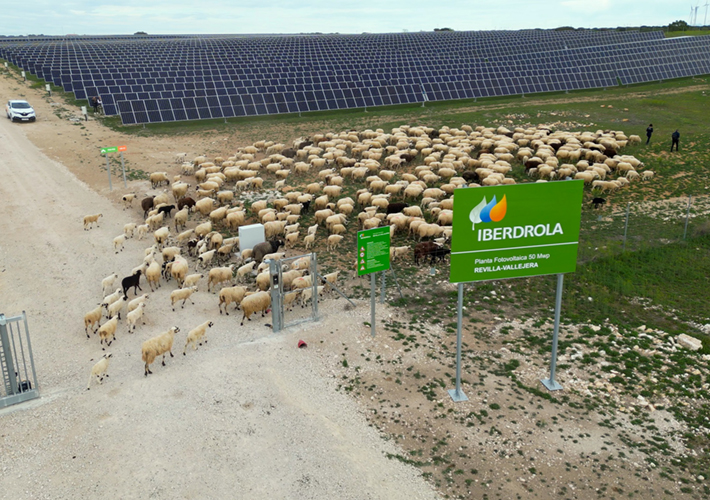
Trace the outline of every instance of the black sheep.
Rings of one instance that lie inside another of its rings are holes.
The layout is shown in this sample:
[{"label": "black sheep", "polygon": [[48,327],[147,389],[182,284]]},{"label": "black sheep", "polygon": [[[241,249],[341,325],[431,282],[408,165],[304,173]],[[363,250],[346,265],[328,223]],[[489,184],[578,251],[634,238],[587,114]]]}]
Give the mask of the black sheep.
[{"label": "black sheep", "polygon": [[296,150],[292,148],[287,148],[281,151],[281,155],[287,158],[294,158],[296,155]]},{"label": "black sheep", "polygon": [[592,203],[595,209],[597,209],[604,205],[606,203],[606,199],[599,197],[595,197],[592,201]]},{"label": "black sheep", "polygon": [[430,263],[433,264],[437,261],[445,261],[446,256],[452,252],[448,249],[443,247],[437,247],[430,252]]},{"label": "black sheep", "polygon": [[138,295],[136,289],[143,291],[142,290],[139,285],[140,277],[142,273],[141,270],[137,270],[133,275],[126,277],[122,279],[122,284],[123,292],[124,296],[127,296],[127,292],[132,286],[134,289],[134,294]]},{"label": "black sheep", "polygon": [[474,171],[465,171],[467,172],[463,172],[462,176],[464,180],[468,183],[480,183],[480,176]]},{"label": "black sheep", "polygon": [[302,213],[308,213],[310,207],[311,201],[312,200],[308,200],[308,201],[301,203],[302,209]]},{"label": "black sheep", "polygon": [[419,265],[419,259],[423,257],[424,259],[432,253],[436,248],[440,248],[436,244],[430,241],[426,241],[417,244],[414,249],[414,259],[415,265]]},{"label": "black sheep", "polygon": [[171,211],[175,209],[175,205],[166,205],[164,206],[163,206],[158,209],[158,213],[164,213],[167,215],[167,219],[171,217]]},{"label": "black sheep", "polygon": [[400,213],[406,208],[409,206],[407,203],[401,202],[397,202],[395,203],[390,203],[387,207],[386,213],[387,215],[391,214]]}]

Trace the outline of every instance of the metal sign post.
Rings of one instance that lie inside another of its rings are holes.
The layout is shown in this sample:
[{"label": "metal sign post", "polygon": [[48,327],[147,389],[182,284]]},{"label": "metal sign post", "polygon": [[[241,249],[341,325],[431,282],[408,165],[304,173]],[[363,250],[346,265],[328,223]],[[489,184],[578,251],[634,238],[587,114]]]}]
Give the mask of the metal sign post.
[{"label": "metal sign post", "polygon": [[[106,156],[106,164],[109,184],[110,191],[112,189],[111,174],[110,170],[109,159],[108,153],[118,152],[119,148],[117,147],[104,147],[100,148],[100,152]],[[125,169],[124,171],[124,186],[125,184]]]},{"label": "metal sign post", "polygon": [[456,365],[456,384],[455,389],[448,390],[451,397],[454,402],[467,401],[468,398],[461,389],[461,362],[462,340],[462,319],[463,297],[463,283],[458,283],[457,328],[457,342]]},{"label": "metal sign post", "polygon": [[381,274],[382,279],[381,286],[380,303],[384,303],[385,301],[386,281],[386,271],[382,271]]},{"label": "metal sign post", "polygon": [[119,145],[118,150],[120,152],[122,169],[123,179],[124,183],[124,187],[127,188],[126,176],[125,167],[124,157],[123,153],[127,150],[127,146],[120,146]]},{"label": "metal sign post", "polygon": [[566,182],[510,185],[457,190],[454,205],[450,282],[458,283],[457,372],[456,389],[449,391],[454,401],[462,401],[460,383],[462,311],[463,294],[462,283],[531,276],[557,274],[558,278],[550,378],[541,382],[550,390],[563,389],[554,379],[556,365],[563,273],[574,272],[576,268],[583,192],[583,181],[564,181]]},{"label": "metal sign post", "polygon": [[559,390],[563,389],[561,385],[554,380],[555,374],[557,356],[558,340],[561,304],[564,274],[561,273],[557,275],[557,282],[555,312],[553,334],[551,359],[550,368],[550,377],[541,381],[546,388],[551,391]]},{"label": "metal sign post", "polygon": [[371,333],[374,338],[375,335],[375,322],[376,282],[375,273],[383,271],[383,281],[382,296],[384,301],[384,272],[390,269],[390,231],[389,227],[381,227],[357,232],[357,251],[358,255],[357,264],[357,268],[358,276],[362,276],[367,274],[371,274]]}]

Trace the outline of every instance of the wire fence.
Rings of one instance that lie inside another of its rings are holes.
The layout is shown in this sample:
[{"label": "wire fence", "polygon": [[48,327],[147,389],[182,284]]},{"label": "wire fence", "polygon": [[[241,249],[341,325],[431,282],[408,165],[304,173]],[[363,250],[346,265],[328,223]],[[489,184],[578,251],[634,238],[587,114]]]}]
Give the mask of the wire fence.
[{"label": "wire fence", "polygon": [[632,251],[661,246],[710,233],[710,196],[674,198],[665,200],[634,202],[616,206],[585,209],[582,214],[578,256],[578,262],[584,263],[597,258]]}]

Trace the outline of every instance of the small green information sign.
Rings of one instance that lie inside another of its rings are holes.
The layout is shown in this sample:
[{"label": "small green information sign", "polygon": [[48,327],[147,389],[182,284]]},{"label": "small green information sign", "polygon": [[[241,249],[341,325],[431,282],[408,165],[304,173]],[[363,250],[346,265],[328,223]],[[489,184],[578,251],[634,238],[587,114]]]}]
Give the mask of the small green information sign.
[{"label": "small green information sign", "polygon": [[118,147],[105,147],[100,149],[101,153],[102,154],[118,152]]},{"label": "small green information sign", "polygon": [[357,235],[358,275],[359,276],[390,269],[390,227],[381,227],[362,231],[359,231]]},{"label": "small green information sign", "polygon": [[583,181],[579,180],[459,189],[455,191],[454,204],[450,282],[457,283],[572,272],[576,269],[577,249],[580,229]]}]

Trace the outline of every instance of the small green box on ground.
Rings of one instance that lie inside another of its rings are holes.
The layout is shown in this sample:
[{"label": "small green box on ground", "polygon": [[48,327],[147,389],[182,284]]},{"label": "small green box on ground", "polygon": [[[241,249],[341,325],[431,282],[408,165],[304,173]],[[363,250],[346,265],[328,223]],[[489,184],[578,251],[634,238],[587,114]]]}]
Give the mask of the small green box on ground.
[{"label": "small green box on ground", "polygon": [[359,276],[390,269],[390,227],[381,227],[357,232],[357,268]]}]

